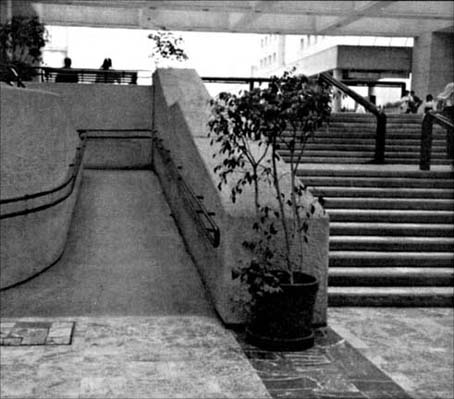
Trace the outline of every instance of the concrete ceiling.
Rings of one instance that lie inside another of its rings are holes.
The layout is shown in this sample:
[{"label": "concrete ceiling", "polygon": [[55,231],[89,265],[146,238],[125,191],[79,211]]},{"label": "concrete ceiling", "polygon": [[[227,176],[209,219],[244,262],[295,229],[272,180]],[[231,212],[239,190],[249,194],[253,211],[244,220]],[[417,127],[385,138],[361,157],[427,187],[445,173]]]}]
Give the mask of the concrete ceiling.
[{"label": "concrete ceiling", "polygon": [[417,36],[424,32],[437,31],[454,32],[454,1],[285,1],[281,0],[233,1],[199,0],[195,1],[173,0],[48,0],[32,1],[33,7],[46,24],[80,26],[130,28],[163,30],[234,32],[252,33],[303,34],[393,36],[405,37]]}]

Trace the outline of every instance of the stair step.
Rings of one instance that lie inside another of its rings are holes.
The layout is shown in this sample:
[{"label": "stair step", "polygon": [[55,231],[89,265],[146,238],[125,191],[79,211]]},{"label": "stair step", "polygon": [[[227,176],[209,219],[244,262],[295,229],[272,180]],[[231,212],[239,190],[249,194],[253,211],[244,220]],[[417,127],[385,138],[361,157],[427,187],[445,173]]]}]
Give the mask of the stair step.
[{"label": "stair step", "polygon": [[400,236],[361,236],[355,235],[353,236],[330,236],[329,243],[330,251],[383,251],[396,252],[408,251],[441,252],[448,251],[454,248],[454,238],[450,237],[422,237]]},{"label": "stair step", "polygon": [[[369,164],[373,161],[373,157],[364,157],[360,158],[352,157],[315,157],[307,158],[303,157],[301,161],[302,164],[308,163],[331,164],[342,165],[340,164],[349,165],[364,165]],[[415,165],[419,165],[419,159],[415,158],[404,159],[396,158],[390,159],[386,159],[385,164]],[[431,165],[450,165],[451,161],[444,159],[438,159],[434,158],[436,159],[431,159]],[[290,159],[287,157],[282,157],[283,161],[289,162]]]},{"label": "stair step", "polygon": [[324,207],[327,209],[333,208],[338,209],[389,209],[412,210],[449,210],[454,211],[454,200],[448,199],[421,199],[407,198],[403,199],[391,198],[369,198],[347,197],[324,197]]},{"label": "stair step", "polygon": [[446,188],[406,188],[398,187],[394,188],[382,187],[378,188],[374,187],[343,187],[339,186],[335,187],[318,185],[314,188],[311,188],[311,192],[316,196],[331,197],[367,197],[390,198],[431,198],[450,199],[454,198],[454,189]]},{"label": "stair step", "polygon": [[389,210],[367,209],[329,209],[328,212],[331,221],[369,222],[376,222],[427,223],[454,223],[454,212],[450,211],[432,211],[426,210],[422,211],[418,210]]},{"label": "stair step", "polygon": [[406,235],[428,237],[454,237],[454,225],[450,224],[408,223],[363,223],[341,222],[330,222],[330,235],[335,236],[360,234],[365,236],[370,235],[375,236],[379,235],[388,236],[404,236]]},{"label": "stair step", "polygon": [[[307,159],[324,157],[325,158],[331,158],[335,160],[339,158],[365,158],[372,159],[374,156],[375,150],[372,148],[359,151],[345,151],[325,149],[319,150],[305,149],[303,158]],[[414,160],[419,163],[420,156],[418,151],[417,153],[398,152],[386,151],[386,161],[393,161],[397,159],[408,160]],[[290,161],[290,152],[286,150],[279,150],[279,153],[284,160]],[[443,153],[432,152],[431,159],[445,159],[446,155]],[[295,156],[299,156],[299,151],[295,151]]]},{"label": "stair step", "polygon": [[[335,129],[327,130],[321,129],[323,130],[316,131],[310,140],[324,140],[332,138],[335,139],[362,139],[375,141],[376,133],[375,129],[368,130],[364,129]],[[387,131],[386,136],[386,143],[390,140],[412,140],[420,142],[421,138],[421,129],[410,131]],[[442,143],[446,143],[446,133],[442,131],[433,131],[433,139]],[[289,132],[283,132],[281,139],[285,140],[289,140],[293,137],[293,133]]]},{"label": "stair step", "polygon": [[371,165],[370,167],[342,168],[336,165],[331,167],[331,169],[322,168],[310,168],[306,165],[300,167],[297,173],[300,176],[328,176],[332,177],[336,176],[343,177],[379,177],[390,178],[394,177],[407,178],[438,179],[454,179],[454,173],[452,170],[436,171],[433,170],[429,171],[421,171],[416,169],[412,170],[399,169],[397,166],[393,170],[385,169],[379,166]]},{"label": "stair step", "polygon": [[[323,145],[321,144],[352,145],[365,145],[373,147],[375,146],[375,137],[347,137],[343,136],[339,137],[327,136],[323,136],[318,134],[308,141],[308,145],[315,144]],[[404,139],[389,137],[386,138],[386,147],[393,146],[413,146],[419,149],[421,142],[420,138],[408,138]],[[446,139],[432,139],[432,148],[446,149]],[[278,144],[284,148],[285,148],[285,143],[291,140],[288,136],[280,140]]]},{"label": "stair step", "polygon": [[391,252],[369,251],[330,251],[329,258],[329,263],[330,267],[397,267],[405,266],[428,267],[452,267],[454,263],[454,253],[450,252]]},{"label": "stair step", "polygon": [[329,269],[329,274],[328,285],[333,287],[346,286],[376,286],[452,286],[454,283],[454,268],[429,268],[407,267],[389,267],[377,268],[355,267],[339,267]]},{"label": "stair step", "polygon": [[427,306],[428,307],[453,307],[454,288],[450,287],[328,287],[328,306],[376,306],[421,307]]},{"label": "stair step", "polygon": [[[304,154],[307,154],[307,151],[331,151],[354,152],[362,152],[375,151],[375,143],[363,143],[355,144],[349,143],[337,144],[339,143],[307,142]],[[410,153],[419,157],[420,148],[420,144],[412,144],[414,145],[406,144],[398,145],[390,143],[387,143],[386,148],[386,153]],[[446,146],[440,145],[442,146],[432,146],[432,155],[435,154],[444,155],[446,152]],[[279,152],[283,155],[289,156],[290,152],[287,148],[285,143],[280,143],[278,146]],[[303,146],[300,142],[295,145],[296,154],[299,153]]]},{"label": "stair step", "polygon": [[454,188],[454,181],[449,179],[438,179],[395,177],[363,177],[359,176],[351,177],[335,176],[337,177],[327,176],[304,176],[303,181],[306,185],[313,186],[323,185],[349,187],[393,187],[422,188],[426,187],[437,188]]}]

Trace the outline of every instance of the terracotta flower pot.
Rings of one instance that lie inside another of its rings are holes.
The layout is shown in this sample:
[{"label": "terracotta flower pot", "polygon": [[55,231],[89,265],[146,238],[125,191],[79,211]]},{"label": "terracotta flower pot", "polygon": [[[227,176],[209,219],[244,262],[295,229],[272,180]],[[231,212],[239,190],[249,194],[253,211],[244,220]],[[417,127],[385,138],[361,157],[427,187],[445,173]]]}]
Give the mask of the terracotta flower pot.
[{"label": "terracotta flower pot", "polygon": [[303,350],[314,346],[314,335],[312,327],[313,312],[318,286],[318,280],[313,276],[299,272],[293,272],[294,284],[282,284],[282,291],[278,293],[267,294],[257,300],[251,311],[250,320],[246,329],[248,340],[252,343],[267,349],[282,350]]}]

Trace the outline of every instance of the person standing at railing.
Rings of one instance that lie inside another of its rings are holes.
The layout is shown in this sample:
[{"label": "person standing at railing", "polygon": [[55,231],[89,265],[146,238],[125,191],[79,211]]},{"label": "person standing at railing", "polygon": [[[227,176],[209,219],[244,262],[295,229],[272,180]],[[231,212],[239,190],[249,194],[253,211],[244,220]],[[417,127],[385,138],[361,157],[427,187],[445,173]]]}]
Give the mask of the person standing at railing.
[{"label": "person standing at railing", "polygon": [[112,60],[109,58],[105,58],[107,59],[104,59],[103,63],[100,68],[102,71],[97,74],[95,83],[113,83],[118,82],[118,78],[116,73],[110,70],[112,66]]},{"label": "person standing at railing", "polygon": [[77,83],[78,81],[78,74],[74,71],[71,68],[72,61],[70,57],[65,57],[64,60],[64,65],[62,69],[62,72],[58,72],[54,82],[59,83],[63,82],[66,83]]}]

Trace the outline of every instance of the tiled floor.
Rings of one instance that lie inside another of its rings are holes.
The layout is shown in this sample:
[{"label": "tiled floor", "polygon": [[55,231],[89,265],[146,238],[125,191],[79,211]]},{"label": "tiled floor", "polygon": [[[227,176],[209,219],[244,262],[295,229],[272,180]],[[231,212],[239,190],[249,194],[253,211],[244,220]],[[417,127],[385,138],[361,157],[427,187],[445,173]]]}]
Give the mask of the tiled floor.
[{"label": "tiled floor", "polygon": [[[1,398],[93,398],[271,398],[267,390],[230,331],[226,330],[217,319],[197,316],[157,316],[159,317],[75,318],[75,327],[71,345],[2,346],[0,354],[1,364]],[[21,321],[47,323],[49,319],[22,319]],[[4,324],[16,322],[10,319],[4,319]],[[59,319],[59,323],[71,321],[67,319]]]},{"label": "tiled floor", "polygon": [[246,343],[242,332],[238,332],[237,337],[243,349],[273,398],[306,399],[336,398],[349,399],[411,399],[400,386],[363,356],[345,340],[328,327],[316,330],[315,347],[302,352],[274,352],[261,350]]},{"label": "tiled floor", "polygon": [[408,397],[402,388],[417,399],[453,399],[453,309],[425,309],[329,308],[329,328],[318,330],[315,348],[303,353],[262,351],[245,343],[241,333],[235,334],[222,326],[207,299],[203,286],[178,234],[155,177],[148,171],[132,172],[86,171],[65,254],[58,264],[26,284],[0,293],[1,306],[0,393],[1,398],[202,398],[336,398],[403,399]]},{"label": "tiled floor", "polygon": [[454,399],[454,313],[453,308],[329,308],[329,324],[337,332],[401,386],[415,399]]},{"label": "tiled floor", "polygon": [[[247,343],[242,332],[225,329],[216,318],[205,316],[105,317],[47,318],[3,318],[1,326],[3,338],[26,337],[41,340],[16,346],[10,345],[0,347],[1,376],[0,398],[192,398],[294,398],[317,399],[332,398],[355,399],[453,399],[453,309],[330,308],[330,327],[317,330],[315,347],[304,352],[274,352],[262,350]],[[63,339],[68,337],[68,329],[72,327],[72,341],[68,344],[55,345],[48,341],[52,331]],[[33,334],[33,329],[47,331],[46,343],[42,344],[42,336]]]}]

